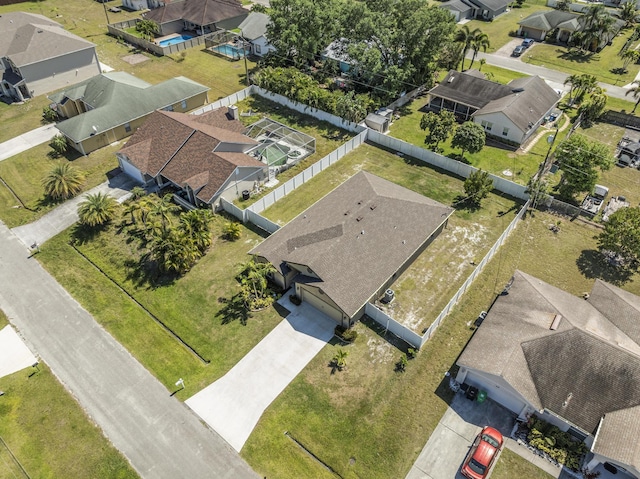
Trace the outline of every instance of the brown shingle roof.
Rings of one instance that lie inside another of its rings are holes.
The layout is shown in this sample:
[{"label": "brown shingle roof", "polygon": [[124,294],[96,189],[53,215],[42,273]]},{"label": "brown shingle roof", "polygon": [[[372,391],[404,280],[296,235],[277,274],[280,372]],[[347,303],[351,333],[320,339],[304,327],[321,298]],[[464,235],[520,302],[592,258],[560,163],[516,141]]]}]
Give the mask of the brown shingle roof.
[{"label": "brown shingle roof", "polygon": [[[182,187],[189,186],[195,191],[199,200],[209,203],[238,166],[250,167],[264,169],[265,165],[244,153],[224,151],[231,148],[250,148],[258,142],[237,132],[245,128],[239,121],[231,119],[217,111],[210,114],[198,116],[166,111],[155,111],[142,127],[137,130],[120,152],[143,173],[155,177],[160,174],[168,180]],[[213,151],[219,148],[223,151]]]},{"label": "brown shingle roof", "polygon": [[346,181],[253,249],[250,253],[262,256],[279,269],[286,262],[306,265],[320,277],[322,281],[315,283],[350,317],[354,316],[379,288],[389,280],[429,238],[452,213],[453,209],[405,188],[366,172],[361,171]]},{"label": "brown shingle roof", "polygon": [[159,24],[165,23],[178,20],[184,20],[200,26],[210,25],[225,20],[244,15],[248,15],[248,11],[242,7],[241,3],[235,0],[183,0],[185,1],[174,2],[147,12],[143,15],[145,19],[152,20]]},{"label": "brown shingle roof", "polygon": [[[457,365],[502,377],[537,409],[546,408],[588,432],[593,432],[604,415],[603,427],[613,412],[624,410],[628,427],[635,430],[640,427],[640,345],[615,325],[617,310],[607,308],[601,298],[610,287],[617,297],[631,295],[611,285],[594,286],[595,298],[586,301],[517,270],[508,294],[498,298],[458,360]],[[631,452],[621,449],[618,456],[608,451],[608,458],[621,458],[626,454],[637,454],[637,447],[633,443]],[[548,329],[557,314],[563,316],[556,331]],[[599,303],[606,315],[593,306],[593,302]]]},{"label": "brown shingle roof", "polygon": [[637,418],[640,417],[640,406],[611,412],[606,414],[603,421],[595,443],[593,446],[593,452],[609,458],[614,458],[625,464],[633,465],[636,469],[640,469],[640,430],[640,423]]}]

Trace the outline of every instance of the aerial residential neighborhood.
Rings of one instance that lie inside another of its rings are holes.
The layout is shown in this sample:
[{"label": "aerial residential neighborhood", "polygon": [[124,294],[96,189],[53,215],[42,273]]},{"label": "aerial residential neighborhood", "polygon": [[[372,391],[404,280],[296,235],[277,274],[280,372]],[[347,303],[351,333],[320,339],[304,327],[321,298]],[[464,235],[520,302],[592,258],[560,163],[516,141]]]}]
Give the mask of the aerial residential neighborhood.
[{"label": "aerial residential neighborhood", "polygon": [[5,0],[0,7],[0,478],[219,478],[640,479],[640,111],[640,5],[634,2],[571,0],[170,0]]}]

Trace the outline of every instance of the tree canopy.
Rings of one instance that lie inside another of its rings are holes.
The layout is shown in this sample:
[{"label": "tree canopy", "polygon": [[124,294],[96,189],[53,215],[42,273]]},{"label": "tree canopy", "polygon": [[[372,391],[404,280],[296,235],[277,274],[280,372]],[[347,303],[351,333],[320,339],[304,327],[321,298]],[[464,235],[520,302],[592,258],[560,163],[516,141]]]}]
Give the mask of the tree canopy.
[{"label": "tree canopy", "polygon": [[623,208],[613,213],[605,224],[604,231],[598,236],[598,246],[601,251],[608,251],[620,256],[628,263],[637,264],[640,260],[640,208],[635,207],[631,208]]},{"label": "tree canopy", "polygon": [[555,151],[555,158],[562,172],[562,176],[558,190],[561,197],[571,201],[579,192],[591,192],[595,186],[598,179],[600,170],[609,170],[615,162],[615,158],[610,153],[607,146],[599,142],[591,140],[584,136],[575,133],[569,139],[562,142]]},{"label": "tree canopy", "polygon": [[456,121],[455,116],[451,111],[443,110],[438,113],[433,112],[429,112],[423,115],[420,122],[420,126],[422,130],[429,130],[424,141],[430,148],[437,152],[439,143],[447,140],[455,129]]},{"label": "tree canopy", "polygon": [[482,126],[472,121],[468,121],[457,127],[456,131],[452,139],[451,144],[452,148],[461,148],[461,157],[463,158],[465,152],[476,153],[482,150],[485,144],[486,139],[486,135]]},{"label": "tree canopy", "polygon": [[78,206],[78,215],[81,223],[91,227],[100,226],[109,222],[114,216],[116,212],[118,204],[114,198],[102,192],[94,194],[88,194],[83,202]]},{"label": "tree canopy", "polygon": [[81,191],[85,178],[83,174],[76,168],[71,165],[67,162],[60,162],[54,166],[51,170],[45,177],[42,182],[44,188],[45,194],[54,200],[63,200],[72,197]]},{"label": "tree canopy", "polygon": [[474,205],[479,207],[483,199],[487,197],[493,188],[493,181],[489,176],[488,172],[481,170],[477,170],[470,175],[464,182],[464,190],[468,201]]}]

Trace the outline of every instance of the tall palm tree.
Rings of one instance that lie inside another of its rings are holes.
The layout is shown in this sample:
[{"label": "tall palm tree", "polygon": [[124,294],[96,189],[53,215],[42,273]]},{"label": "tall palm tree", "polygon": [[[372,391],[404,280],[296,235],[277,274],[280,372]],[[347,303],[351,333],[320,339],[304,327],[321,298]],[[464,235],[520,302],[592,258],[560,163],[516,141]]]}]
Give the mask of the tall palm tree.
[{"label": "tall palm tree", "polygon": [[573,94],[579,83],[579,74],[573,74],[566,78],[563,84],[565,85],[570,84],[569,99],[570,104],[573,98]]},{"label": "tall palm tree", "polygon": [[60,162],[54,166],[50,172],[45,177],[42,182],[46,195],[55,200],[63,200],[75,195],[80,192],[84,181],[84,175],[76,168],[72,166],[67,162]]},{"label": "tall palm tree", "polygon": [[634,99],[636,102],[632,111],[632,113],[635,113],[636,109],[640,103],[640,81],[638,80],[632,82],[633,87],[628,90],[625,94],[625,96],[632,94]]},{"label": "tall palm tree", "polygon": [[136,31],[140,33],[144,38],[150,40],[159,30],[158,24],[152,20],[148,20],[142,19],[137,22],[135,26]]},{"label": "tall palm tree", "polygon": [[479,50],[482,49],[484,53],[490,45],[490,41],[488,35],[484,33],[480,32],[473,38],[471,43],[471,47],[473,51],[472,61],[469,67],[471,69],[475,60]]},{"label": "tall palm tree", "polygon": [[92,227],[105,224],[111,220],[115,214],[118,204],[116,200],[107,194],[99,192],[100,193],[87,195],[85,200],[78,206],[78,214],[81,223]]},{"label": "tall palm tree", "polygon": [[635,2],[629,1],[623,4],[618,14],[621,19],[625,22],[625,28],[632,26],[636,21],[638,14],[637,6]]},{"label": "tall palm tree", "polygon": [[212,242],[209,225],[211,218],[211,210],[197,209],[181,214],[180,219],[180,226],[185,235],[193,242],[200,252],[204,253],[211,244]]},{"label": "tall palm tree", "polygon": [[180,211],[180,206],[172,202],[173,194],[166,194],[160,199],[154,201],[150,208],[150,215],[155,219],[159,220],[159,223],[163,231],[166,231],[171,224],[171,220],[173,213]]},{"label": "tall palm tree", "polygon": [[470,30],[467,25],[463,25],[456,33],[454,37],[454,41],[462,45],[462,58],[460,70],[462,71],[464,67],[464,60],[468,51],[471,48],[473,41],[478,35],[482,33],[479,28],[475,28],[474,30]]}]

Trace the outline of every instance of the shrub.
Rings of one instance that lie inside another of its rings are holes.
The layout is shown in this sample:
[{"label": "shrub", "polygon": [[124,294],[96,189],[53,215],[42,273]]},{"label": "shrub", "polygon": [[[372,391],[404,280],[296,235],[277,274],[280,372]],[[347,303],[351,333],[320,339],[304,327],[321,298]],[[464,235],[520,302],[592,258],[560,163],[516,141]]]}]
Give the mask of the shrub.
[{"label": "shrub", "polygon": [[56,111],[51,108],[51,107],[48,106],[43,108],[43,112],[42,116],[44,122],[51,123],[56,122],[58,119],[58,115]]},{"label": "shrub", "polygon": [[546,422],[536,417],[532,417],[529,422],[530,431],[527,438],[530,445],[538,449],[559,463],[577,472],[583,456],[588,450],[585,444],[572,437],[569,433],[561,431],[558,427]]},{"label": "shrub", "polygon": [[337,325],[334,330],[334,334],[343,340],[350,343],[355,341],[358,335],[357,331],[351,328],[345,328],[341,325]]},{"label": "shrub", "polygon": [[298,296],[294,295],[290,295],[289,298],[292,304],[298,306],[301,304],[301,300]]},{"label": "shrub", "polygon": [[413,359],[417,356],[418,350],[413,348],[408,348],[407,355],[408,359]]},{"label": "shrub", "polygon": [[407,355],[403,354],[398,361],[395,366],[396,366],[396,371],[401,372],[405,372],[408,362]]}]

